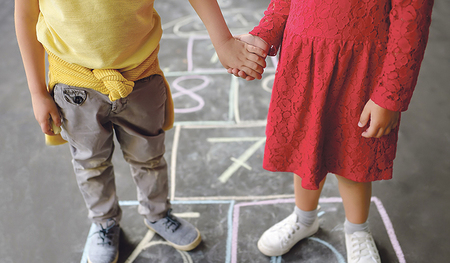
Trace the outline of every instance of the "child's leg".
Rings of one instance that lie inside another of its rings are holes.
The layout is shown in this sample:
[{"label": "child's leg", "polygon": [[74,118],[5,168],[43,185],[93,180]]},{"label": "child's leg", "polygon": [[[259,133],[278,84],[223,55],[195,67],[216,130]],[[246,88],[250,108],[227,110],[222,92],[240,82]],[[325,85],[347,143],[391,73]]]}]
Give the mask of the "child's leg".
[{"label": "child's leg", "polygon": [[87,207],[89,211],[89,217],[93,222],[100,223],[105,223],[110,219],[114,219],[118,225],[121,218],[121,210],[118,204],[118,200],[115,187],[113,166],[111,160],[114,149],[112,123],[106,120],[110,107],[107,97],[93,90],[68,86],[63,84],[56,84],[54,91],[54,98],[59,107],[63,119],[62,128],[62,136],[69,142],[73,160],[73,165],[77,181]]},{"label": "child's leg", "polygon": [[357,224],[362,224],[366,222],[368,218],[371,199],[372,191],[372,187],[371,182],[365,183],[360,183],[350,180],[338,175],[336,175],[338,182],[339,191],[342,198],[346,217],[350,223]]},{"label": "child's leg", "polygon": [[321,192],[323,188],[325,182],[325,178],[319,185],[319,189],[317,190],[308,190],[303,188],[301,184],[302,180],[300,176],[294,174],[294,184],[295,202],[296,206],[300,209],[304,211],[312,211],[317,209],[318,204]]},{"label": "child's leg", "polygon": [[166,86],[163,78],[158,75],[154,75],[136,82],[132,93],[123,102],[124,109],[116,113],[112,119],[123,153],[125,160],[130,164],[132,175],[137,187],[139,206],[139,213],[145,216],[145,224],[177,249],[187,251],[194,249],[201,241],[201,235],[197,228],[184,219],[175,217],[171,214],[170,203],[168,199],[168,180],[167,165],[163,157],[165,150],[164,140],[166,135],[163,129],[166,98]]},{"label": "child's leg", "polygon": [[168,200],[168,174],[166,161],[163,156],[165,152],[165,133],[163,129],[166,95],[166,87],[163,78],[158,75],[154,75],[136,82],[133,91],[127,98],[122,100],[116,111],[111,113],[111,119],[114,124],[114,128],[125,159],[130,165],[133,179],[136,184],[139,204],[138,209],[139,213],[147,218],[151,222],[156,221],[164,217],[170,207],[170,203]]},{"label": "child's leg", "polygon": [[381,263],[380,258],[375,243],[369,230],[368,219],[372,188],[370,183],[361,183],[355,182],[340,176],[336,175],[338,181],[339,189],[343,202],[344,208],[346,215],[346,220],[344,224],[346,248],[347,250],[347,261],[350,263],[358,263],[362,262],[373,263]]},{"label": "child's leg", "polygon": [[258,249],[264,254],[268,256],[279,256],[286,253],[297,243],[301,240],[316,233],[319,227],[317,212],[318,201],[325,181],[325,178],[320,184],[318,190],[307,190],[302,187],[300,176],[294,174],[294,184],[295,200],[296,206],[293,213],[283,220],[270,228],[262,235],[258,242]]}]

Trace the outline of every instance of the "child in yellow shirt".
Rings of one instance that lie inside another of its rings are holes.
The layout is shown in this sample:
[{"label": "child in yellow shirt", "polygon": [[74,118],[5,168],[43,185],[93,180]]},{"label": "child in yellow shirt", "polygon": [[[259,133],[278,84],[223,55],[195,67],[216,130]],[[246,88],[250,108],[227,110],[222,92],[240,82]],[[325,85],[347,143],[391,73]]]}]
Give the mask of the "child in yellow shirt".
[{"label": "child in yellow shirt", "polygon": [[[167,165],[164,159],[164,131],[173,126],[173,107],[169,86],[159,65],[157,56],[162,33],[160,17],[153,7],[154,0],[79,0],[75,1],[55,0],[15,0],[15,16],[16,32],[31,96],[34,113],[43,133],[47,134],[49,144],[58,144],[64,140],[69,142],[77,181],[89,212],[89,218],[95,223],[96,229],[89,246],[88,262],[93,263],[117,262],[121,212],[116,194],[113,167],[111,160],[114,148],[113,137],[115,133],[126,161],[130,164],[132,175],[137,187],[139,204],[138,211],[144,216],[145,224],[164,238],[178,249],[187,251],[196,247],[201,241],[201,235],[195,227],[186,221],[172,215],[168,195]],[[248,80],[260,78],[265,66],[263,49],[235,40],[231,35],[215,0],[190,0],[191,4],[205,24],[223,67],[239,69],[245,72]],[[45,51],[48,55],[49,65],[49,80],[47,86],[45,76]],[[60,128],[62,138],[56,139],[56,130]]]}]

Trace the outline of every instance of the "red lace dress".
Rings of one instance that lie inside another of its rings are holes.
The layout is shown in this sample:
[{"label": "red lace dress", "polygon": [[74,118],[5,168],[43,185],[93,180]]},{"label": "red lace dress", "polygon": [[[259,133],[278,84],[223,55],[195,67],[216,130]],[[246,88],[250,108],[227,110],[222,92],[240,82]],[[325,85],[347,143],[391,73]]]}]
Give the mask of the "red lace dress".
[{"label": "red lace dress", "polygon": [[340,175],[358,182],[367,182],[392,178],[392,168],[396,150],[398,128],[379,139],[361,137],[364,128],[357,127],[360,115],[367,101],[371,99],[381,107],[394,111],[403,111],[407,109],[416,83],[428,36],[433,0],[272,0],[261,21],[250,33],[260,37],[271,45],[270,55],[276,55],[280,48],[279,62],[273,87],[266,131],[267,138],[263,165],[266,170],[292,172],[302,177],[302,186],[306,189],[316,189],[328,172]]}]

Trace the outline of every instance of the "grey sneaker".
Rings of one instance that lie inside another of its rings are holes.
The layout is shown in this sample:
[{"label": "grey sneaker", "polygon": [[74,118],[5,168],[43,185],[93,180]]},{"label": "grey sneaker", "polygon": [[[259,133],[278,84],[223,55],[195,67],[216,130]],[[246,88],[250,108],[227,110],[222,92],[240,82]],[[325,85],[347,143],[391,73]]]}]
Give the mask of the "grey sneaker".
[{"label": "grey sneaker", "polygon": [[201,235],[198,229],[184,219],[178,218],[171,214],[171,209],[169,209],[165,217],[155,222],[151,222],[146,219],[144,221],[148,228],[152,230],[158,234],[174,247],[179,250],[185,251],[189,251],[193,249],[199,245],[201,241]]},{"label": "grey sneaker", "polygon": [[109,219],[104,225],[96,224],[96,231],[91,235],[90,239],[90,243],[88,255],[88,263],[116,263],[118,259],[118,251],[120,231],[120,226],[113,219]]}]

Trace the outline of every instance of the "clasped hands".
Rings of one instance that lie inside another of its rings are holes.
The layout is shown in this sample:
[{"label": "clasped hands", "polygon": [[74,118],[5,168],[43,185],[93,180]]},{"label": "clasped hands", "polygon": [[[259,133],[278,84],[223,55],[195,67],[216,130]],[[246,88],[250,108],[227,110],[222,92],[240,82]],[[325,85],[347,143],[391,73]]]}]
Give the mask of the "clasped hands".
[{"label": "clasped hands", "polygon": [[[370,99],[366,104],[360,116],[358,127],[362,129],[361,136],[367,138],[379,138],[390,133],[394,129],[398,126],[400,113],[397,111],[391,111],[380,106]],[[250,34],[244,34],[233,37],[236,39],[245,43],[247,55],[243,54],[247,61],[243,66],[239,68],[227,67],[227,72],[241,78],[248,80],[261,79],[261,75],[266,65],[265,61],[270,47],[265,41],[258,37]]]}]

